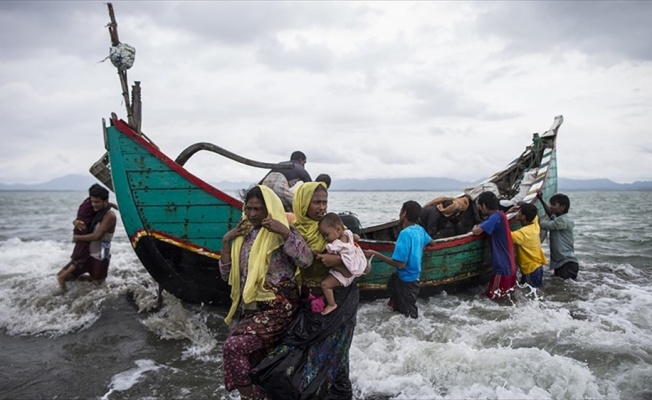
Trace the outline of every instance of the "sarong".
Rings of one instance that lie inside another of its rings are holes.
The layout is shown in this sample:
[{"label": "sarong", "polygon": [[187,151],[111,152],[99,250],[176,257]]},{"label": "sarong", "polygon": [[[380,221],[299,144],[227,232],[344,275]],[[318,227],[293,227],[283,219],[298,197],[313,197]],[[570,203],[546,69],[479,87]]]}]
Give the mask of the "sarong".
[{"label": "sarong", "polygon": [[[353,336],[359,299],[359,293],[356,283],[349,286],[336,288],[335,295],[338,308],[326,315],[311,311],[311,301],[304,301],[296,318],[288,327],[286,335],[278,346],[249,373],[253,382],[264,390],[268,398],[282,400],[337,399],[352,399],[352,388],[349,376],[349,351]],[[302,291],[306,296],[308,291]]]},{"label": "sarong", "polygon": [[416,303],[420,288],[419,280],[411,282],[402,282],[395,271],[390,277],[388,283],[388,290],[390,294],[390,299],[388,304],[393,310],[411,318],[418,318],[418,308]]},{"label": "sarong", "polygon": [[512,275],[504,275],[492,274],[490,279],[488,288],[484,295],[490,299],[497,299],[502,298],[513,292],[516,284],[516,274]]},{"label": "sarong", "polygon": [[276,295],[275,301],[257,302],[257,308],[252,310],[244,310],[239,319],[232,328],[224,344],[223,351],[225,388],[230,392],[240,386],[248,386],[252,384],[248,374],[252,366],[257,364],[265,355],[267,351],[276,345],[283,334],[287,326],[294,318],[299,301],[298,288],[295,281],[287,281],[272,289]]}]

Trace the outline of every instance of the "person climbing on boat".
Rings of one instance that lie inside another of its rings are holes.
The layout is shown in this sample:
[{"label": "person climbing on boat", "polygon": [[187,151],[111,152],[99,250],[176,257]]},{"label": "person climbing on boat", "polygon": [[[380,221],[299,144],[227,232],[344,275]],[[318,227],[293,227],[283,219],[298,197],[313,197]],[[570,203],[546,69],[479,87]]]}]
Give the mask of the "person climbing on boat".
[{"label": "person climbing on boat", "polygon": [[290,155],[290,160],[285,163],[292,163],[292,168],[288,169],[273,169],[261,180],[259,184],[264,185],[272,189],[278,196],[282,202],[286,212],[292,211],[292,204],[295,193],[290,189],[300,181],[305,182],[311,182],[312,180],[309,173],[304,168],[307,161],[306,155],[300,151],[295,151]]},{"label": "person climbing on boat", "polygon": [[445,238],[460,235],[470,231],[475,223],[475,218],[474,211],[469,208],[470,202],[467,196],[453,198],[445,196],[441,196],[427,203],[422,209],[419,220],[419,224],[424,227],[429,235],[435,239]]},{"label": "person climbing on boat", "polygon": [[485,191],[479,195],[477,201],[479,209],[486,218],[479,224],[474,226],[472,231],[474,235],[479,235],[483,233],[489,235],[491,251],[492,273],[488,288],[484,295],[490,299],[498,299],[506,296],[513,292],[516,284],[516,267],[513,244],[509,226],[509,222],[504,212],[499,209],[499,201],[497,197],[493,192]]},{"label": "person climbing on boat", "polygon": [[[110,246],[115,229],[117,219],[111,208],[116,206],[108,201],[109,195],[108,190],[98,184],[94,184],[89,189],[89,199],[81,204],[78,211],[78,219],[72,222],[75,228],[73,235],[73,241],[76,245],[69,263],[57,274],[56,279],[62,291],[67,291],[66,281],[78,278],[85,274],[89,274],[92,281],[95,285],[100,285],[107,278],[110,259]],[[91,220],[87,225],[86,221],[92,216]],[[88,204],[90,204],[92,211],[88,210]]]},{"label": "person climbing on boat", "polygon": [[550,220],[540,222],[540,226],[545,240],[545,235],[549,234],[550,262],[550,267],[554,270],[553,274],[563,279],[577,279],[579,268],[578,260],[574,251],[574,238],[573,234],[574,222],[568,214],[570,206],[570,200],[567,195],[560,193],[554,194],[550,199],[550,205],[546,204],[540,191],[537,196]]},{"label": "person climbing on boat", "polygon": [[515,258],[521,273],[519,284],[527,284],[534,288],[539,287],[543,284],[544,266],[548,262],[541,247],[540,234],[540,229],[538,221],[538,210],[536,206],[527,202],[518,207],[518,213],[515,219],[523,226],[519,229],[511,232],[512,240],[515,246]]},{"label": "person climbing on boat", "polygon": [[418,318],[418,308],[416,303],[420,288],[419,280],[421,275],[423,251],[424,247],[435,244],[434,240],[418,222],[422,207],[415,201],[410,200],[403,204],[399,214],[399,224],[401,228],[395,246],[394,251],[391,258],[375,250],[365,250],[365,255],[369,257],[373,256],[398,269],[390,277],[388,283],[388,289],[390,293],[390,298],[388,304],[393,310],[411,318]]},{"label": "person climbing on boat", "polygon": [[334,295],[338,307],[327,315],[321,315],[325,303],[319,286],[331,267],[343,265],[341,255],[323,254],[326,247],[326,241],[319,232],[318,223],[327,212],[328,194],[325,184],[320,182],[301,183],[296,192],[293,209],[297,219],[295,226],[307,242],[313,252],[320,254],[309,268],[300,270],[302,304],[296,317],[288,327],[280,344],[252,370],[251,376],[254,382],[265,390],[266,395],[272,399],[352,399],[352,387],[349,375],[349,352],[354,332],[359,299],[359,291],[355,282],[348,286],[339,288]]},{"label": "person climbing on boat", "polygon": [[219,267],[222,278],[230,284],[232,304],[225,321],[229,325],[236,314],[238,318],[231,328],[223,347],[223,364],[225,388],[229,391],[238,390],[242,399],[264,398],[262,392],[253,385],[248,373],[278,342],[285,329],[295,316],[299,303],[299,289],[295,276],[295,269],[309,267],[314,261],[313,253],[301,235],[289,226],[281,201],[271,189],[261,184],[249,190],[244,198],[243,219],[223,237]]},{"label": "person climbing on boat", "polygon": [[370,267],[367,259],[362,249],[355,244],[353,233],[345,227],[340,217],[334,213],[328,213],[318,222],[319,231],[326,240],[326,250],[328,254],[336,254],[340,255],[343,263],[343,267],[338,265],[330,269],[329,274],[321,281],[321,288],[327,303],[321,314],[326,315],[338,307],[334,297],[334,289],[341,286],[345,287],[350,285],[356,277],[362,276]]}]

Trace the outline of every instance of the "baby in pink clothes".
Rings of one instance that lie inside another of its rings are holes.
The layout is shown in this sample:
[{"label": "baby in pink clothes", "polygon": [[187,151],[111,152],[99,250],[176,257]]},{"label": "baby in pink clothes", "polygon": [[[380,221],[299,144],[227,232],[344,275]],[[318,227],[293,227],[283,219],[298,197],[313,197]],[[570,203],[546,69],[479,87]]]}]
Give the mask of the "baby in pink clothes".
[{"label": "baby in pink clothes", "polygon": [[330,269],[329,274],[321,283],[321,287],[327,304],[321,314],[325,315],[337,308],[334,296],[333,289],[340,286],[349,286],[355,278],[364,274],[368,266],[368,262],[361,248],[355,244],[352,232],[344,227],[344,224],[338,215],[334,213],[327,213],[319,222],[319,231],[327,241],[326,250],[329,254],[336,254],[340,255],[344,266],[336,266]]}]

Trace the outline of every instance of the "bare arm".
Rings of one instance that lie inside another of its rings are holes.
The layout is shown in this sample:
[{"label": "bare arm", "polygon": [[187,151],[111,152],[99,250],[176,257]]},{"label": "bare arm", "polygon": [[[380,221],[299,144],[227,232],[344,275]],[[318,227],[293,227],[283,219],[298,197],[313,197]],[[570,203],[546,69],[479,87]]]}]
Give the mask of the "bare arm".
[{"label": "bare arm", "polygon": [[100,223],[99,227],[96,231],[89,234],[81,235],[73,234],[73,242],[82,241],[88,242],[100,240],[107,232],[112,233],[115,231],[116,221],[116,215],[112,212],[108,212],[104,217]]},{"label": "bare arm", "polygon": [[475,225],[472,230],[472,233],[475,235],[479,235],[485,232],[484,231],[480,226],[481,225]]},{"label": "bare arm", "polygon": [[543,200],[543,196],[541,192],[538,192],[537,195],[538,200],[540,201],[548,217],[551,217],[552,215],[548,204]]},{"label": "bare arm", "polygon": [[372,256],[372,255],[378,258],[382,261],[393,267],[400,269],[404,269],[407,263],[398,261],[386,256],[383,254],[377,251],[373,250],[364,250],[365,256],[368,258]]}]

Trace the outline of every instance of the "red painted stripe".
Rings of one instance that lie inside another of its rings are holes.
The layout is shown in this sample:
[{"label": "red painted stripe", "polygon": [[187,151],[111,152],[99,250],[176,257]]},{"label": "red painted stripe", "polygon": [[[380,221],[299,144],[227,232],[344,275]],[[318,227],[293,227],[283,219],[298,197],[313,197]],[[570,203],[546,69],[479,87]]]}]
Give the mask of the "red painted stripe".
[{"label": "red painted stripe", "polygon": [[[437,243],[433,246],[429,246],[425,247],[424,251],[434,251],[442,249],[455,247],[466,244],[470,243],[477,240],[483,240],[486,235],[481,235],[477,236],[471,235],[472,236],[467,236],[457,239]],[[365,242],[364,239],[359,242],[360,246],[364,249],[371,249],[379,251],[393,251],[395,244],[385,243],[375,243]]]},{"label": "red painted stripe", "polygon": [[241,210],[242,208],[242,202],[217,189],[189,172],[167,156],[131,128],[128,124],[121,120],[112,120],[116,128],[123,134],[133,140],[180,175],[203,190],[228,204]]}]

